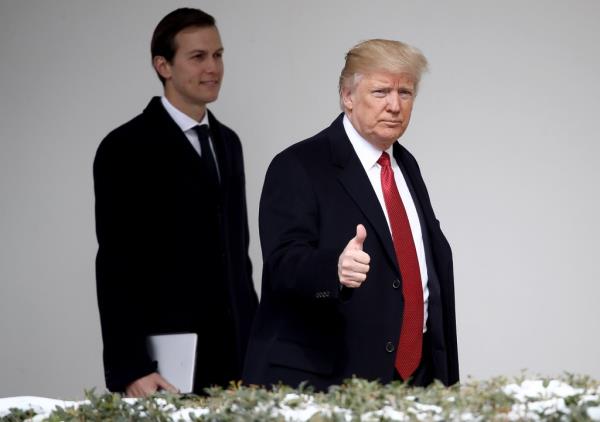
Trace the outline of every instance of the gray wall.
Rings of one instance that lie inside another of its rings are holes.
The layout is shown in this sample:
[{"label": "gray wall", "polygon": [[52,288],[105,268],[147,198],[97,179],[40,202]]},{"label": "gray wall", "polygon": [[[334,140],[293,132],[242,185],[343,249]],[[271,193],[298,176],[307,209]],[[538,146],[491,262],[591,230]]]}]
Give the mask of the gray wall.
[{"label": "gray wall", "polygon": [[600,237],[597,158],[599,150],[597,123],[600,106],[599,1],[422,2],[401,0],[361,2],[335,1],[240,1],[166,2],[162,1],[0,0],[0,12],[0,397],[25,394],[78,399],[86,387],[103,386],[100,334],[95,295],[94,266],[95,244],[91,166],[97,144],[108,131],[138,113],[161,88],[149,64],[149,35],[160,18],[178,4],[202,7],[217,17],[226,50],[226,78],[220,99],[211,107],[220,118],[238,131],[245,146],[249,211],[256,284],[260,286],[261,262],[257,228],[258,201],[266,166],[277,151],[327,126],[339,112],[336,85],[345,51],[360,40],[375,37],[399,38],[420,47],[431,61],[431,72],[424,78],[411,125],[402,141],[418,158],[436,210],[454,250],[460,356],[463,378],[519,373],[520,369],[550,375],[566,370],[600,377],[600,342],[598,338],[600,283],[596,241]]}]

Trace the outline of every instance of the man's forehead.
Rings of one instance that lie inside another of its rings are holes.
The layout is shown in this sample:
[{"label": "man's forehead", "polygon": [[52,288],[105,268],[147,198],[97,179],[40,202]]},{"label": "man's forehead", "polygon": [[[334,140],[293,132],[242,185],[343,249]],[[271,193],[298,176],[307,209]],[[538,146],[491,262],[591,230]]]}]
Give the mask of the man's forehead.
[{"label": "man's forehead", "polygon": [[202,48],[203,49],[213,49],[215,50],[223,48],[219,33],[216,27],[187,27],[178,32],[175,38],[175,44],[178,46],[184,46],[190,49]]},{"label": "man's forehead", "polygon": [[219,32],[216,26],[187,26],[179,31],[176,35],[186,35],[200,33],[200,34],[213,35],[219,36]]},{"label": "man's forehead", "polygon": [[383,71],[378,70],[366,72],[362,74],[359,82],[363,81],[371,85],[374,84],[389,84],[414,85],[414,78],[409,73],[405,72],[393,72],[382,70]]}]

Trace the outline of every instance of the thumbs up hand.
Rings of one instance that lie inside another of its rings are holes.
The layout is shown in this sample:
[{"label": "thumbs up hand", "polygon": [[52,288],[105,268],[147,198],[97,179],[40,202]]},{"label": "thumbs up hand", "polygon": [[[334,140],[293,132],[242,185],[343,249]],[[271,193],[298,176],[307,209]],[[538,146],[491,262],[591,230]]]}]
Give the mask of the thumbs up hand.
[{"label": "thumbs up hand", "polygon": [[341,254],[338,261],[338,275],[340,283],[345,287],[354,288],[358,288],[366,280],[369,269],[370,257],[367,253],[363,251],[363,245],[367,235],[365,227],[360,223],[356,228],[356,236],[351,239]]}]

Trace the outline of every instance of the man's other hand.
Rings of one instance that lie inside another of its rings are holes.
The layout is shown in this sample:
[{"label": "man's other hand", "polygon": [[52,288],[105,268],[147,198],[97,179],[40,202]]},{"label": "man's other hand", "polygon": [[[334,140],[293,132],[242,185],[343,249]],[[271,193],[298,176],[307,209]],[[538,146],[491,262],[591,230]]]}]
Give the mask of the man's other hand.
[{"label": "man's other hand", "polygon": [[139,398],[148,396],[161,389],[171,393],[178,393],[177,389],[163,378],[159,373],[155,372],[138,379],[127,386],[125,392],[127,397],[135,397]]},{"label": "man's other hand", "polygon": [[367,253],[363,251],[363,244],[367,235],[365,227],[360,223],[356,229],[356,236],[350,240],[340,256],[338,262],[338,275],[340,283],[345,287],[354,288],[358,288],[366,280],[369,269],[370,257]]}]

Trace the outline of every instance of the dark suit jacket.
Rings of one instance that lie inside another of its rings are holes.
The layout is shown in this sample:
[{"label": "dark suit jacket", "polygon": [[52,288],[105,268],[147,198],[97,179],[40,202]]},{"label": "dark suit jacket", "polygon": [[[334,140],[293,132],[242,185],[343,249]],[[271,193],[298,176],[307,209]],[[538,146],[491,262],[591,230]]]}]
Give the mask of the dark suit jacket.
[{"label": "dark suit jacket", "polygon": [[[395,352],[390,349],[398,344],[403,308],[401,277],[384,213],[366,174],[344,130],[341,115],[329,127],[313,137],[292,146],[275,157],[267,172],[260,205],[260,232],[264,263],[261,301],[251,336],[244,368],[244,382],[267,385],[280,381],[294,386],[305,380],[318,389],[323,389],[353,375],[386,383],[391,381],[394,371]],[[393,154],[403,170],[416,203],[423,228],[429,275],[428,331],[430,340],[433,376],[448,385],[458,381],[458,368],[451,250],[436,219],[416,161],[408,151],[396,143]],[[341,289],[337,273],[337,259],[348,242],[354,236],[359,222],[366,227],[367,236],[363,249],[371,256],[370,270],[365,283],[358,289]]]},{"label": "dark suit jacket", "polygon": [[[156,333],[195,332],[199,334],[199,359],[197,373],[208,374],[197,387],[239,378],[252,319],[257,305],[257,299],[252,282],[245,194],[245,183],[241,144],[236,134],[209,114],[211,133],[216,150],[222,183],[220,190],[205,186],[201,159],[181,130],[164,109],[159,98],[153,98],[143,113],[110,133],[99,146],[94,164],[94,176],[96,200],[96,228],[99,247],[96,263],[97,290],[104,346],[104,363],[107,388],[122,392],[128,383],[155,370],[156,364],[149,359],[145,346],[145,336]],[[224,379],[220,381],[213,374],[220,374]]]}]

